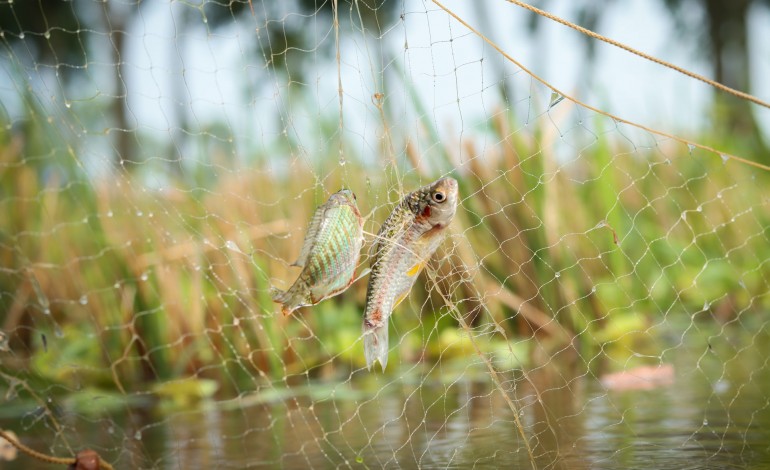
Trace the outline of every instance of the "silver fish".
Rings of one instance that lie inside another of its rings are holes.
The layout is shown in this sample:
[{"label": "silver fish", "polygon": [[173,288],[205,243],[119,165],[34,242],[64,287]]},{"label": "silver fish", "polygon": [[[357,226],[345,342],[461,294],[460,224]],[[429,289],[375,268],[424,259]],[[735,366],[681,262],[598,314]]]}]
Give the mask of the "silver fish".
[{"label": "silver fish", "polygon": [[357,207],[355,196],[351,190],[343,189],[331,195],[327,202],[317,208],[308,228],[299,257],[292,265],[303,268],[293,285],[286,292],[273,288],[273,301],[282,304],[282,313],[286,315],[303,306],[314,305],[347,289],[354,280],[354,273],[359,260],[361,247],[363,243],[363,219]]},{"label": "silver fish", "polygon": [[382,368],[386,368],[388,352],[388,320],[394,308],[407,296],[419,273],[443,240],[447,227],[455,215],[458,199],[458,183],[454,178],[444,177],[409,194],[397,205],[379,230],[375,244],[367,292],[363,328],[364,349],[367,365],[370,370],[375,360],[379,360]]}]

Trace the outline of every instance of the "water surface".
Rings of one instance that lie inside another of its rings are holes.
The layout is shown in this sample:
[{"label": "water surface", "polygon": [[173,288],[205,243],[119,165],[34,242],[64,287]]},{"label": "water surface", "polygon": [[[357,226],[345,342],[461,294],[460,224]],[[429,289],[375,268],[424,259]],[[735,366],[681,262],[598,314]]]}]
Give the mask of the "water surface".
[{"label": "water surface", "polygon": [[[256,392],[244,392],[234,398],[215,400],[184,410],[161,411],[140,404],[109,416],[89,416],[60,410],[63,430],[55,431],[44,417],[28,411],[20,419],[7,413],[2,425],[16,430],[30,446],[66,456],[66,449],[90,446],[109,458],[120,468],[499,468],[531,468],[530,451],[537,468],[770,468],[770,342],[764,328],[758,331],[738,325],[724,329],[692,328],[669,335],[671,341],[658,347],[658,354],[650,357],[627,357],[620,362],[608,349],[579,354],[566,351],[553,353],[541,366],[497,373],[497,384],[478,357],[431,367],[411,366],[381,374],[358,370],[342,381],[302,378],[287,389],[285,381],[270,384]],[[640,364],[673,366],[673,379],[647,388],[607,389],[600,380],[605,371],[631,369]],[[22,457],[2,468],[29,468],[29,459]],[[516,408],[529,451],[512,411]]]}]

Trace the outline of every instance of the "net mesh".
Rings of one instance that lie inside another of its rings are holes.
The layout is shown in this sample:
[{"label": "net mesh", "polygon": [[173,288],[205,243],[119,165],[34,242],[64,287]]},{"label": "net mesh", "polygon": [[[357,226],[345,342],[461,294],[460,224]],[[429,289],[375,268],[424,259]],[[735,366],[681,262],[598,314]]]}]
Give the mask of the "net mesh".
[{"label": "net mesh", "polygon": [[[584,468],[698,465],[702,468],[770,464],[770,328],[770,231],[766,172],[722,155],[635,127],[577,105],[529,76],[434,4],[367,1],[334,3],[295,2],[0,2],[0,328],[0,426],[41,452],[67,457],[89,447],[118,468],[385,467],[486,467]],[[386,371],[366,369],[360,332],[367,280],[359,281],[343,294],[284,318],[271,300],[270,287],[287,288],[299,272],[293,266],[314,208],[341,187],[352,188],[367,222],[365,255],[384,218],[405,193],[446,174],[458,179],[461,200],[448,237],[390,321],[390,357]],[[31,458],[19,455],[7,468],[28,468]]]}]

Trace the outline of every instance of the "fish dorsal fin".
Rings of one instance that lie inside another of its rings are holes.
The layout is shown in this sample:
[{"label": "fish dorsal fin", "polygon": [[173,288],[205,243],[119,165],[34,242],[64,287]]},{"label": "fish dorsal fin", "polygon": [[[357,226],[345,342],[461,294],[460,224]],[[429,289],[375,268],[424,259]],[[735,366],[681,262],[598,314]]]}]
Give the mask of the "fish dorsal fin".
[{"label": "fish dorsal fin", "polygon": [[308,257],[316,240],[328,206],[324,204],[317,208],[312,218],[309,226],[306,232],[302,247],[298,259],[291,266],[304,267]]}]

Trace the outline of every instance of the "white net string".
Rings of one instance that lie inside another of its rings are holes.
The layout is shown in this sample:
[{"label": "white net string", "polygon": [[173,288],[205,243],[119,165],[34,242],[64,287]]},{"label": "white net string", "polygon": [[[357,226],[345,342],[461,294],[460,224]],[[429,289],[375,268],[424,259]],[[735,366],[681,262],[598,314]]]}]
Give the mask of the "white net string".
[{"label": "white net string", "polygon": [[[414,467],[633,468],[650,464],[713,467],[762,465],[770,462],[767,434],[770,374],[767,345],[770,274],[766,172],[613,120],[552,93],[434,5],[394,2],[339,3],[339,62],[336,58],[334,15],[330,2],[204,2],[184,3],[2,2],[0,74],[0,328],[6,337],[0,355],[0,425],[43,453],[70,457],[88,446],[118,468]],[[299,271],[292,267],[314,208],[343,186],[356,192],[367,235],[360,271],[382,221],[407,192],[446,174],[460,181],[460,204],[446,240],[390,321],[390,357],[386,371],[367,371],[361,337],[366,278],[341,295],[283,318],[270,297],[270,286],[288,287]],[[8,468],[27,468],[33,460],[20,455]]]}]

